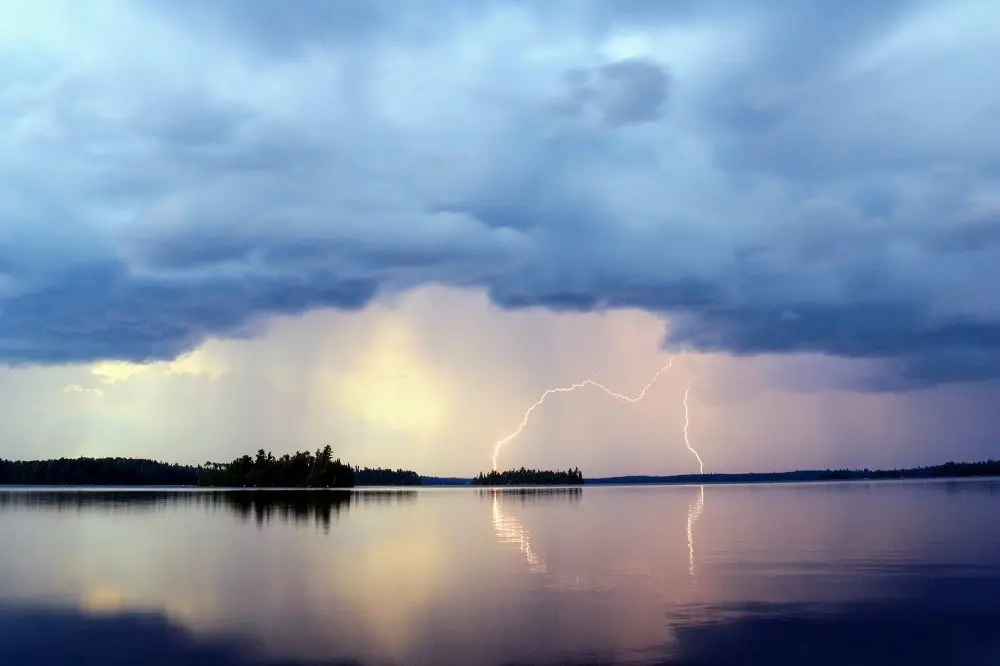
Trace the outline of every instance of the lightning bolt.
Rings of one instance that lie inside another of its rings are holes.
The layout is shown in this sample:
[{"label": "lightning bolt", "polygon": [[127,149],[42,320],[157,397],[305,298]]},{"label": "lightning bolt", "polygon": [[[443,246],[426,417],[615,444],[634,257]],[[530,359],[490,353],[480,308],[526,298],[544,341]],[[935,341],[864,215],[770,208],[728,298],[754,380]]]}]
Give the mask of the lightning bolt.
[{"label": "lightning bolt", "polygon": [[[517,437],[526,427],[531,415],[538,407],[542,405],[548,396],[557,393],[567,393],[590,385],[599,389],[614,398],[631,403],[637,403],[642,399],[663,373],[670,369],[676,357],[671,357],[667,365],[663,366],[637,396],[633,397],[626,396],[613,391],[599,383],[590,379],[585,380],[567,387],[561,387],[546,390],[538,400],[526,411],[520,424],[514,432],[496,443],[492,457],[493,469],[497,471],[497,459],[503,446]],[[687,431],[687,425],[685,425],[685,440]],[[685,412],[686,410],[686,393],[685,395]]]},{"label": "lightning bolt", "polygon": [[704,474],[704,466],[701,458],[697,451],[691,446],[689,436],[690,416],[689,412],[688,397],[692,387],[689,385],[684,394],[683,404],[684,408],[685,421],[683,433],[686,447],[694,454],[698,462],[700,470],[700,474]]}]

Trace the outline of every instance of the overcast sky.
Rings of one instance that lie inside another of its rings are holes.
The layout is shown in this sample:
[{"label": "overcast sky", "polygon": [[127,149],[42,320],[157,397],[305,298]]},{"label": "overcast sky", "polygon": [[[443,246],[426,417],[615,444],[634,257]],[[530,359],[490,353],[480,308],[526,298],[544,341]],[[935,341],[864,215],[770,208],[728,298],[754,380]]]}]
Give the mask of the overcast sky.
[{"label": "overcast sky", "polygon": [[683,392],[691,385],[689,433],[710,472],[835,465],[876,466],[1000,456],[1000,139],[1000,5],[983,1],[685,0],[305,0],[291,4],[262,0],[143,0],[94,3],[0,1],[0,457],[139,455],[191,462],[228,458],[260,447],[280,452],[329,444],[352,463],[413,467],[426,474],[470,474],[488,466],[494,442],[511,432],[544,388],[593,379],[625,393],[636,394],[673,355],[677,361],[639,405],[620,404],[591,389],[550,399],[502,456],[501,465],[579,465],[587,474],[691,472],[696,463],[683,444]]}]

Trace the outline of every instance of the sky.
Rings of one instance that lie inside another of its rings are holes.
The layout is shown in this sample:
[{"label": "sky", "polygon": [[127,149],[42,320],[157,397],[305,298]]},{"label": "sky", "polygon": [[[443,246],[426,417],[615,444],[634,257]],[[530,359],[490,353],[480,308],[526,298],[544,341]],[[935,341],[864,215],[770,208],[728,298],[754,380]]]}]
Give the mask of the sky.
[{"label": "sky", "polygon": [[580,466],[586,474],[685,473],[698,469],[683,440],[683,393],[690,385],[689,436],[711,472],[821,466],[895,466],[1000,456],[1000,294],[1000,64],[993,55],[1000,36],[1000,5],[973,0],[846,3],[829,0],[674,0],[438,0],[304,0],[288,6],[264,0],[123,0],[113,3],[0,0],[0,458],[122,454],[192,462],[229,459],[261,447],[280,453],[329,444],[350,463],[414,468],[425,474],[472,474],[489,467],[494,442],[511,433],[544,389],[590,379],[635,395],[671,357],[676,361],[639,404],[621,404],[591,388],[550,398],[500,456],[501,466]]}]

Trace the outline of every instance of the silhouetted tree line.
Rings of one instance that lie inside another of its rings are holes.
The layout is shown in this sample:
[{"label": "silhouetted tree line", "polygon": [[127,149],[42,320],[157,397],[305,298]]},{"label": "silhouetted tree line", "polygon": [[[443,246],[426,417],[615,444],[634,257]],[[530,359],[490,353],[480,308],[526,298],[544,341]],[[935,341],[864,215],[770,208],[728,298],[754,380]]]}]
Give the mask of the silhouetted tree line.
[{"label": "silhouetted tree line", "polygon": [[7,485],[111,485],[134,486],[165,485],[195,485],[198,481],[198,468],[164,463],[146,459],[117,458],[90,458],[82,457],[74,459],[63,458],[51,460],[29,461],[9,461],[0,459],[0,484]]},{"label": "silhouetted tree line", "polygon": [[354,470],[355,484],[359,486],[406,486],[421,485],[422,479],[415,471],[399,469],[395,470],[379,468],[361,468],[356,466]]},{"label": "silhouetted tree line", "polygon": [[498,486],[517,485],[575,485],[584,483],[584,477],[578,468],[562,471],[526,469],[522,467],[518,470],[509,470],[502,472],[494,470],[487,473],[481,473],[471,481],[472,485]]},{"label": "silhouetted tree line", "polygon": [[260,448],[255,457],[245,455],[228,463],[207,462],[198,471],[198,485],[216,487],[347,488],[355,486],[355,470],[348,464],[342,463],[339,458],[333,460],[331,447],[328,445],[312,454],[308,450],[276,457]]},{"label": "silhouetted tree line", "polygon": [[872,479],[895,478],[946,478],[988,476],[1000,476],[1000,460],[995,461],[991,459],[985,461],[966,463],[947,462],[941,465],[898,470],[877,470],[870,472],[864,469]]},{"label": "silhouetted tree line", "polygon": [[[120,458],[65,458],[35,461],[11,461],[0,459],[0,485],[169,486],[328,488],[376,485],[397,486],[422,485],[425,479],[413,471],[353,467],[332,457],[331,447],[327,446],[315,453],[303,452],[277,457],[260,449],[255,457],[245,455],[229,463],[207,463],[198,467],[172,464],[146,459]],[[586,483],[703,483],[888,479],[914,479],[1000,476],[1000,460],[990,460],[967,463],[948,462],[942,465],[894,470],[803,470],[787,472],[654,476],[632,476],[592,479]],[[482,473],[470,481],[473,485],[496,486],[523,485],[572,485],[585,483],[580,469],[561,471],[521,470]],[[442,479],[453,484],[467,483],[460,479]]]},{"label": "silhouetted tree line", "polygon": [[86,458],[28,461],[9,461],[0,459],[0,485],[163,486],[330,488],[377,485],[392,486],[406,486],[421,485],[422,479],[415,471],[354,467],[333,458],[331,447],[327,446],[313,453],[306,451],[278,456],[260,449],[254,457],[245,455],[228,463],[208,462],[198,467],[166,463],[145,459],[121,458]]},{"label": "silhouetted tree line", "polygon": [[688,483],[734,483],[831,481],[854,480],[959,478],[970,477],[1000,476],[1000,461],[989,460],[967,463],[949,462],[941,465],[892,470],[848,469],[830,470],[802,470],[786,472],[693,474],[669,476],[629,476],[594,479],[587,483],[594,484]]}]

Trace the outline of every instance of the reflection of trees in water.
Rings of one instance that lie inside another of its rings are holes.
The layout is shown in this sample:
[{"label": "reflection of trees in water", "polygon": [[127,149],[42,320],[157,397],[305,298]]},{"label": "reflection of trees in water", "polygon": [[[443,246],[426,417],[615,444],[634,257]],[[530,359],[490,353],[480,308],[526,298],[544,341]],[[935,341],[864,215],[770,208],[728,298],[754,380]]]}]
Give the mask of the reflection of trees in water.
[{"label": "reflection of trees in water", "polygon": [[137,491],[81,490],[71,489],[69,490],[20,490],[0,491],[0,510],[33,510],[63,512],[68,511],[92,511],[107,513],[149,511],[166,506],[197,502],[196,496],[203,493],[188,491]]},{"label": "reflection of trees in water", "polygon": [[478,491],[480,498],[488,497],[493,498],[499,496],[503,502],[509,504],[516,501],[522,504],[549,503],[559,501],[568,501],[572,503],[578,502],[582,495],[582,489],[578,487],[557,487],[553,488],[539,487],[510,487],[506,488],[494,488]]},{"label": "reflection of trees in water", "polygon": [[252,519],[261,526],[274,520],[293,524],[314,523],[328,529],[333,519],[352,505],[393,504],[416,501],[416,490],[357,491],[335,490],[256,490],[187,491],[167,490],[160,491],[100,490],[32,490],[0,491],[0,511],[29,510],[64,512],[68,511],[106,513],[150,512],[169,507],[184,506],[204,507],[213,510],[228,510],[244,521]]},{"label": "reflection of trees in water", "polygon": [[234,493],[216,493],[206,494],[206,503],[215,507],[229,509],[245,522],[252,518],[259,527],[274,521],[295,524],[314,523],[326,529],[330,526],[332,519],[338,516],[342,510],[348,509],[353,499],[351,492],[339,491],[277,491],[256,490]]}]

